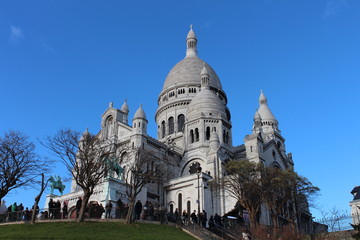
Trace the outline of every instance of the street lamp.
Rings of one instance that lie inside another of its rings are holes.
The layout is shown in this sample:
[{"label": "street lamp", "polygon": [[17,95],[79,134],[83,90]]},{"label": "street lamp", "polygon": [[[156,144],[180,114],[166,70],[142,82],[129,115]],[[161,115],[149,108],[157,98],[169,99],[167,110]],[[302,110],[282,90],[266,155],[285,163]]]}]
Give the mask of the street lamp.
[{"label": "street lamp", "polygon": [[200,213],[200,186],[199,181],[202,168],[200,166],[199,164],[196,170],[196,171],[198,178],[198,201],[197,199],[198,205],[198,216]]}]

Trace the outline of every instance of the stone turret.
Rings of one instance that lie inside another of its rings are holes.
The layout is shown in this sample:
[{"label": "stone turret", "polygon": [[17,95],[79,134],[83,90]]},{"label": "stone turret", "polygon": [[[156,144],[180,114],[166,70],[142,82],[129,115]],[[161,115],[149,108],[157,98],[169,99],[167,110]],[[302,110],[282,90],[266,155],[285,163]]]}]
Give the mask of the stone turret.
[{"label": "stone turret", "polygon": [[137,134],[147,135],[147,124],[148,122],[146,118],[146,115],[142,107],[142,103],[136,112],[132,121],[133,123],[133,132]]}]

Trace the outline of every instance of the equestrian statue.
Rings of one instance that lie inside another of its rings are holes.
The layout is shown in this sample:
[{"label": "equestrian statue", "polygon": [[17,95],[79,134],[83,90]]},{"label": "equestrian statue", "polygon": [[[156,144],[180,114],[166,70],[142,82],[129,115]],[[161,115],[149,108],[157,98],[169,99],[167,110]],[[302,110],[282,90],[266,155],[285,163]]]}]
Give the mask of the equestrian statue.
[{"label": "equestrian statue", "polygon": [[52,176],[49,178],[51,190],[51,194],[53,194],[54,189],[58,189],[62,196],[63,194],[63,192],[66,186],[62,184],[61,177],[59,176]]}]

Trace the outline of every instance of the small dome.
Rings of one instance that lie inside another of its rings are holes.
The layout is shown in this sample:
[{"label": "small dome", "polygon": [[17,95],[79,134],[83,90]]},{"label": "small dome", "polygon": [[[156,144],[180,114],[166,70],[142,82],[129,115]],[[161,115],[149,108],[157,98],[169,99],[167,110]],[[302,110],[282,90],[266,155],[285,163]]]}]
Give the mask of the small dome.
[{"label": "small dome", "polygon": [[188,120],[198,117],[201,114],[217,115],[219,114],[228,120],[227,117],[225,104],[220,100],[218,96],[208,88],[203,88],[193,99],[189,105],[186,116],[187,116]]},{"label": "small dome", "polygon": [[142,108],[142,103],[136,112],[133,119],[139,119],[137,118],[144,119],[146,120],[146,115],[143,109]]},{"label": "small dome", "polygon": [[121,108],[121,111],[128,113],[129,112],[129,108],[127,102],[126,98]]},{"label": "small dome", "polygon": [[[201,72],[204,66],[204,61],[197,57],[187,57],[175,65],[170,71],[165,80],[163,87],[163,91],[167,89],[171,88],[175,86],[190,85],[196,85],[200,86],[201,82]],[[219,79],[215,71],[211,67],[211,66],[206,63],[206,67],[210,78],[209,85],[218,89],[222,91],[222,87]]]},{"label": "small dome", "polygon": [[267,104],[267,99],[262,91],[261,92],[259,99],[259,104],[260,104],[259,108],[257,112],[258,112],[260,116],[262,121],[272,121],[277,123],[277,121],[276,119],[269,108]]},{"label": "small dome", "polygon": [[195,33],[192,28],[191,26],[190,30],[187,35],[187,39],[191,38],[195,38],[196,40],[196,36]]},{"label": "small dome", "polygon": [[254,115],[254,120],[261,120],[261,117],[258,111],[256,111]]},{"label": "small dome", "polygon": [[209,75],[208,71],[206,67],[206,65],[204,62],[204,66],[202,70],[201,71],[201,75],[200,73],[201,76],[205,75]]}]

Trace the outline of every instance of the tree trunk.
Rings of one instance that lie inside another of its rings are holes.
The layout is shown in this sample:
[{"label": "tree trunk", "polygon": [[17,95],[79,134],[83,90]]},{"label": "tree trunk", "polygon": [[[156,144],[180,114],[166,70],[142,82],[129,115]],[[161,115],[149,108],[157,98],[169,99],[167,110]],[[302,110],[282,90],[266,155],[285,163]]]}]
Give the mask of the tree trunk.
[{"label": "tree trunk", "polygon": [[89,190],[84,190],[84,196],[83,194],[82,204],[80,210],[79,216],[77,220],[77,222],[84,222],[85,218],[86,208],[88,204],[90,198],[92,194],[93,193]]},{"label": "tree trunk", "polygon": [[126,218],[125,223],[128,224],[132,223],[134,218],[133,217],[134,208],[135,202],[135,198],[132,198],[130,201],[128,212]]},{"label": "tree trunk", "polygon": [[35,198],[34,208],[32,214],[31,220],[31,224],[35,224],[37,211],[37,207],[43,193],[48,183],[48,181],[47,180],[45,184],[45,178],[44,173],[41,174],[42,178],[42,183],[40,192]]},{"label": "tree trunk", "polygon": [[34,208],[32,212],[31,223],[31,224],[35,224],[37,212],[37,208],[40,198],[36,197],[35,199]]},{"label": "tree trunk", "polygon": [[276,212],[272,211],[269,213],[273,215],[272,216],[273,227],[277,229],[278,227],[278,213],[275,211]]},{"label": "tree trunk", "polygon": [[256,213],[251,212],[253,211],[250,212],[249,210],[250,225],[251,228],[253,228],[257,225],[256,220]]}]

